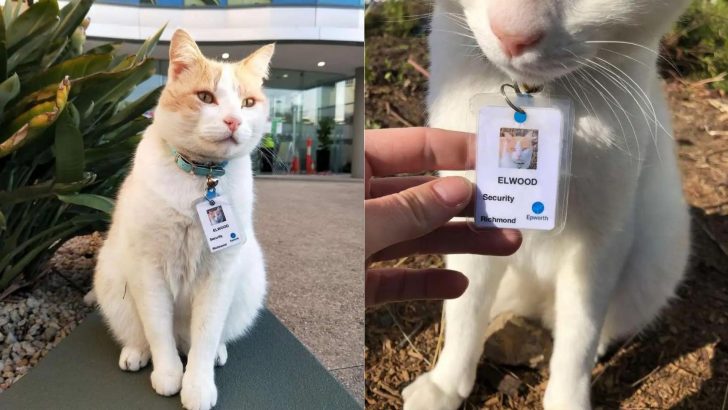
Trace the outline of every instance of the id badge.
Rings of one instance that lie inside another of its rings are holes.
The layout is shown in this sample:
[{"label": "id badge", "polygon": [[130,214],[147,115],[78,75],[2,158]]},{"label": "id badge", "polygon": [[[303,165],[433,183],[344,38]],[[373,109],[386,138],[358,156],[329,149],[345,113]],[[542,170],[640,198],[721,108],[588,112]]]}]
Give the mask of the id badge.
[{"label": "id badge", "polygon": [[479,105],[477,112],[478,120],[476,158],[476,203],[473,223],[476,228],[510,228],[530,230],[559,231],[565,222],[571,147],[570,133],[571,121],[570,103],[556,102],[552,98],[536,100],[532,97],[524,96],[516,99],[517,106],[526,113],[516,112],[513,107],[505,103]]},{"label": "id badge", "polygon": [[201,200],[195,204],[196,210],[204,231],[206,240],[210,251],[214,253],[233,246],[245,243],[246,239],[244,232],[239,228],[231,205],[224,196],[216,196],[211,202],[206,199]]}]

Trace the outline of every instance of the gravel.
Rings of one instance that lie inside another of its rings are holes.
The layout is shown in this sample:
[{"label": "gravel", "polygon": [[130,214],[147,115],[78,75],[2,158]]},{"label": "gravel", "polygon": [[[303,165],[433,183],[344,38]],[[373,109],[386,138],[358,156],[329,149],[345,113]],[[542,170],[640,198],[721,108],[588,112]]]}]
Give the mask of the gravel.
[{"label": "gravel", "polygon": [[96,253],[102,244],[103,238],[99,233],[72,238],[62,246],[49,261],[45,268],[46,274],[37,286],[30,290],[17,292],[0,302],[0,365],[2,369],[0,376],[0,393],[8,388],[19,379],[78,325],[93,308],[85,305],[83,301],[84,292],[90,288]]}]

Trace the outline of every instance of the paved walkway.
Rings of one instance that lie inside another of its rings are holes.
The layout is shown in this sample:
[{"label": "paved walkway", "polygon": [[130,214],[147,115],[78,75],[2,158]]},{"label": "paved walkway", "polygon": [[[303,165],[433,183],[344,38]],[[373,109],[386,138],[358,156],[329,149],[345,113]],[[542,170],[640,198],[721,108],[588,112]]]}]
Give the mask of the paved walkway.
[{"label": "paved walkway", "polygon": [[266,255],[268,268],[269,288],[268,307],[314,354],[333,375],[363,404],[364,343],[363,256],[364,225],[363,220],[363,185],[361,180],[321,179],[311,180],[276,178],[256,178],[256,206],[255,210],[256,232]]}]

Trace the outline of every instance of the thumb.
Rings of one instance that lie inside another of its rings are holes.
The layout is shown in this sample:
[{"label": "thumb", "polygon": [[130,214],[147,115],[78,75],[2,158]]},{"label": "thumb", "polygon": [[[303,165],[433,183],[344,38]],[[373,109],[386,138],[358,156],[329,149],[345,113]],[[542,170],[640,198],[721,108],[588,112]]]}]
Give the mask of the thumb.
[{"label": "thumb", "polygon": [[394,194],[365,201],[366,230],[365,235],[365,249],[367,258],[374,253],[393,244],[417,238],[424,235],[445,224],[460,213],[470,202],[473,190],[472,185],[467,179],[460,177],[444,177]]}]

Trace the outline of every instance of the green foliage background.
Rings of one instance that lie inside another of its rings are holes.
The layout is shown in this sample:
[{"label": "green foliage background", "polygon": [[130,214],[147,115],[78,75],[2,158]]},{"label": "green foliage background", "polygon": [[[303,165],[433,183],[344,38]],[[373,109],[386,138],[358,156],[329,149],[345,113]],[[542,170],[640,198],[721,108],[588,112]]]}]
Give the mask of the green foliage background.
[{"label": "green foliage background", "polygon": [[150,120],[142,115],[156,105],[161,87],[134,101],[122,103],[138,84],[149,78],[155,71],[155,62],[149,57],[162,32],[163,28],[144,43],[135,55],[117,54],[118,44],[107,44],[84,51],[86,16],[93,0],[72,0],[60,10],[57,0],[41,0],[24,10],[19,2],[8,1],[0,10],[0,151],[0,297],[34,279],[35,266],[66,239],[85,230],[105,228],[110,218],[114,196],[126,172],[135,148]]},{"label": "green foliage background", "polygon": [[[671,33],[663,40],[663,51],[670,60],[674,61],[682,73],[692,79],[714,78],[718,76],[728,74],[728,0],[694,0],[686,13]],[[723,81],[718,81],[711,83],[716,87],[728,92],[728,77]]]}]

